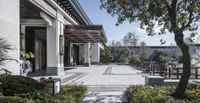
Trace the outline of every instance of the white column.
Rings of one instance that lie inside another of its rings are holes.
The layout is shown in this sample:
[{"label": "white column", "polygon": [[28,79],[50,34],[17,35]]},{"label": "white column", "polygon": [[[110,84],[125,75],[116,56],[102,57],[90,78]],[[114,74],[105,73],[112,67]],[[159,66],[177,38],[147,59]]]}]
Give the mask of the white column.
[{"label": "white column", "polygon": [[86,43],[84,45],[85,50],[84,51],[85,54],[84,63],[85,66],[90,66],[91,62],[90,57],[90,42]]},{"label": "white column", "polygon": [[52,20],[52,26],[47,26],[47,68],[46,70],[47,74],[59,75],[63,75],[64,71],[63,60],[63,56],[60,56],[59,49],[59,36],[62,35],[63,35],[63,25],[60,21],[56,19],[57,20]]},{"label": "white column", "polygon": [[[60,24],[60,35],[64,35],[64,25],[61,21]],[[63,67],[64,67],[64,53],[60,58],[60,66]],[[65,46],[63,44],[64,47],[62,48],[65,48]]]},{"label": "white column", "polygon": [[[1,15],[0,16],[0,37],[4,37],[10,43],[14,49],[14,50],[9,51],[8,54],[11,57],[17,60],[21,59],[20,58],[20,30],[19,32],[20,28],[20,6],[19,4],[20,0],[1,0],[0,7],[0,11]],[[7,69],[13,73],[13,74],[18,75],[20,74],[20,70],[19,63],[13,61],[6,64],[6,69]]]},{"label": "white column", "polygon": [[73,48],[73,44],[71,42],[69,48],[69,52],[70,56],[69,54],[70,66],[73,62],[73,55],[74,53]]},{"label": "white column", "polygon": [[100,60],[100,48],[99,43],[94,43],[94,45],[92,49],[92,63],[94,64],[98,64]]},{"label": "white column", "polygon": [[20,33],[21,31],[20,38],[20,47],[21,51],[25,51],[25,30],[26,26],[25,25],[21,25],[21,28]]}]

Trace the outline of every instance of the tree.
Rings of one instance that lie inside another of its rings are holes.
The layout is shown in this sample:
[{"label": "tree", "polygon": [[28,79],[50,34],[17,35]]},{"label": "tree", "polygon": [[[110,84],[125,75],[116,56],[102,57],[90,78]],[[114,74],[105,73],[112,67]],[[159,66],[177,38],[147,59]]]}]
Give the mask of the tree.
[{"label": "tree", "polygon": [[125,47],[120,47],[122,48],[118,48],[120,49],[119,52],[119,58],[120,62],[127,63],[125,62],[129,61],[131,54],[131,50],[130,52],[129,48]]},{"label": "tree", "polygon": [[107,12],[113,16],[117,16],[118,20],[117,25],[127,20],[130,22],[134,22],[139,21],[140,23],[140,27],[144,29],[145,29],[148,34],[148,35],[152,36],[156,34],[154,28],[158,26],[160,26],[160,30],[159,35],[164,34],[166,34],[167,31],[174,34],[176,44],[180,49],[183,55],[183,72],[178,85],[175,91],[172,96],[176,98],[182,98],[184,97],[188,82],[191,72],[191,63],[188,45],[185,43],[184,39],[184,35],[185,31],[186,31],[190,32],[193,37],[196,33],[197,28],[198,30],[198,25],[200,18],[200,0],[101,0],[102,6],[101,4],[101,8],[103,8],[107,9]]},{"label": "tree", "polygon": [[111,53],[109,49],[107,48],[105,48],[105,49],[101,51],[100,56],[100,61],[103,63],[110,63],[111,59]]},{"label": "tree", "polygon": [[125,46],[131,46],[132,47],[137,45],[139,38],[137,35],[136,36],[134,32],[130,32],[126,34],[123,38],[123,42]]},{"label": "tree", "polygon": [[113,46],[109,47],[109,48],[111,52],[112,58],[112,62],[124,62],[124,63],[130,59],[131,52],[130,51],[127,47],[119,46]]},{"label": "tree", "polygon": [[147,47],[145,42],[142,41],[140,44],[140,50],[139,51],[140,55],[140,59],[143,61],[147,60],[148,58],[148,47]]},{"label": "tree", "polygon": [[166,63],[167,62],[169,58],[168,59],[168,54],[166,52],[159,50],[154,50],[150,56],[150,60],[155,62],[159,64]]}]

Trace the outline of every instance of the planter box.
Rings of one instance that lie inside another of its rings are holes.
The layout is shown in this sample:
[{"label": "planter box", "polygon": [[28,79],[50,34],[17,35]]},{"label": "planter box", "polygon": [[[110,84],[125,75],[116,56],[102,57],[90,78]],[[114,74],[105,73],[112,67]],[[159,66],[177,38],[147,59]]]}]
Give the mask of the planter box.
[{"label": "planter box", "polygon": [[149,86],[159,85],[163,85],[164,83],[164,77],[158,76],[146,76],[145,79],[145,85],[151,85]]}]

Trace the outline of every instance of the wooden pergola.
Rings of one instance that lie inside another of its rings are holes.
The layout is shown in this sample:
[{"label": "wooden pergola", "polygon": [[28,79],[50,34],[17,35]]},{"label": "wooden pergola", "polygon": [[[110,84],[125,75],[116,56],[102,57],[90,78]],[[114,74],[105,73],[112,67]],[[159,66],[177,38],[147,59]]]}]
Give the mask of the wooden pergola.
[{"label": "wooden pergola", "polygon": [[65,40],[66,42],[75,43],[85,43],[89,42],[94,43],[103,43],[103,44],[107,42],[107,39],[102,25],[66,25],[65,28],[64,32]]}]

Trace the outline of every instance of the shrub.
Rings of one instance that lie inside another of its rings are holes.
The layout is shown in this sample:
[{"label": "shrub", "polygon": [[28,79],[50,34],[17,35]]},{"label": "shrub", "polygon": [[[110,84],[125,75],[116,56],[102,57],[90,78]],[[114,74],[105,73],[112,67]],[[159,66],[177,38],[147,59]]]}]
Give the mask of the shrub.
[{"label": "shrub", "polygon": [[66,85],[61,87],[61,91],[59,95],[57,95],[58,99],[60,97],[66,96],[66,94],[70,96],[75,98],[76,102],[80,102],[80,100],[84,95],[87,89],[85,86],[75,85]]},{"label": "shrub", "polygon": [[5,76],[0,79],[0,83],[1,83],[0,87],[1,87],[3,91],[3,95],[6,96],[24,96],[31,95],[39,90],[42,90],[42,88],[41,84],[37,81],[31,78],[22,76],[14,75],[7,75],[9,76]]},{"label": "shrub", "polygon": [[127,89],[127,93],[128,99],[131,103],[164,103],[166,100],[164,95],[160,93],[161,91],[159,89],[148,86],[147,87],[143,86],[131,86]]},{"label": "shrub", "polygon": [[[200,89],[194,89],[192,90],[187,90],[186,93],[187,96],[190,101],[194,101],[192,103],[200,103]],[[197,101],[198,101],[199,102],[197,102]]]},{"label": "shrub", "polygon": [[[40,83],[32,78],[20,76],[13,76],[9,75],[11,76],[6,76],[1,78],[0,81],[2,84],[0,85],[3,91],[3,93],[5,97],[1,97],[0,99],[0,103],[32,103],[31,99],[32,101],[33,99],[34,103],[79,103],[81,99],[84,95],[86,90],[86,87],[85,86],[75,85],[67,85],[61,86],[61,92],[55,96],[51,96],[48,92],[49,91],[45,91],[44,86]],[[10,96],[15,96],[13,97],[8,97]],[[17,96],[19,97],[14,97]]]},{"label": "shrub", "polygon": [[35,103],[31,100],[19,97],[15,97],[5,96],[0,96],[0,103]]},{"label": "shrub", "polygon": [[55,96],[51,96],[49,93],[45,92],[40,92],[42,93],[38,93],[40,94],[36,97],[38,98],[33,99],[36,100],[33,102],[40,103],[79,103],[77,102],[76,102],[76,98],[71,96],[67,94],[62,95],[60,94]]},{"label": "shrub", "polygon": [[63,85],[65,86],[61,86],[61,92],[55,96],[51,96],[49,93],[43,92],[38,93],[37,96],[34,96],[34,99],[36,103],[79,103],[84,94],[85,94],[86,88],[85,86],[68,85],[67,85]]},{"label": "shrub", "polygon": [[167,53],[163,51],[159,50],[154,50],[153,52],[149,57],[151,61],[161,64],[159,63],[166,63],[167,62],[169,58]]},{"label": "shrub", "polygon": [[180,100],[178,100],[170,96],[174,91],[175,90],[175,86],[160,86],[158,87],[142,86],[135,85],[131,86],[127,89],[127,96],[130,103],[200,103],[200,89],[187,89],[186,93],[186,97]]}]

